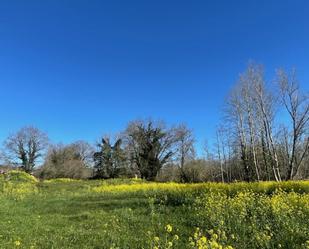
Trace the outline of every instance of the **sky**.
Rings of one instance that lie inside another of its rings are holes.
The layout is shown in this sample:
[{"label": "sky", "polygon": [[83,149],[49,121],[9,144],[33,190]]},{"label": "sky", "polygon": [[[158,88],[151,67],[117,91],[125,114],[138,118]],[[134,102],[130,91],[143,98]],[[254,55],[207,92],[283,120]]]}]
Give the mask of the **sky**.
[{"label": "sky", "polygon": [[250,60],[264,64],[267,79],[272,82],[276,68],[296,69],[301,86],[304,90],[309,91],[309,0],[266,0],[170,1],[166,0],[146,1],[61,0],[30,1],[2,0],[0,7],[0,144],[11,133],[26,125],[33,125],[48,133],[51,141],[68,143],[77,140],[86,140],[92,143],[104,134],[114,134],[124,129],[130,120],[153,117],[155,119],[165,120],[168,125],[185,123],[194,130],[200,152],[205,140],[213,141],[216,126],[220,121],[222,107],[226,96],[235,82]]}]

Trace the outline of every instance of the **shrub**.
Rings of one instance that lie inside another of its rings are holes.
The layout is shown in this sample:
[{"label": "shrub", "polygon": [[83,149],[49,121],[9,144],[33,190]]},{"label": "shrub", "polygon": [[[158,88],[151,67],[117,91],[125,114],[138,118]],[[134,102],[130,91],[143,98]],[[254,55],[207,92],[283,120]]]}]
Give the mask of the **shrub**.
[{"label": "shrub", "polygon": [[38,191],[37,186],[38,180],[33,176],[25,172],[16,170],[12,170],[0,176],[0,192],[4,195],[11,196],[15,198],[22,198],[26,195],[28,194],[37,193]]}]

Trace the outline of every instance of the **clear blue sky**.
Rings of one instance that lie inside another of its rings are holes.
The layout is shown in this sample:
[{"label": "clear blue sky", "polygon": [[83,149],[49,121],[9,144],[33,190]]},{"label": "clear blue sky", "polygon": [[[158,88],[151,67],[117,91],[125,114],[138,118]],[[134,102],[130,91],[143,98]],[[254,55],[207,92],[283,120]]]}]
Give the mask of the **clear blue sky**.
[{"label": "clear blue sky", "polygon": [[126,1],[94,1],[64,1],[23,1],[6,0],[0,2],[0,143],[10,133],[24,125],[32,124],[47,132],[53,142],[70,142],[81,138],[93,143],[101,134],[114,133],[124,128],[129,120],[138,118],[149,117],[164,119],[169,124],[184,122],[194,129],[200,146],[206,138],[211,140],[220,117],[220,109],[226,95],[238,76],[245,68],[248,61],[252,59],[265,65],[267,77],[271,80],[275,69],[279,67],[289,68],[296,67],[303,88],[309,89],[309,1],[285,0],[227,1]]}]

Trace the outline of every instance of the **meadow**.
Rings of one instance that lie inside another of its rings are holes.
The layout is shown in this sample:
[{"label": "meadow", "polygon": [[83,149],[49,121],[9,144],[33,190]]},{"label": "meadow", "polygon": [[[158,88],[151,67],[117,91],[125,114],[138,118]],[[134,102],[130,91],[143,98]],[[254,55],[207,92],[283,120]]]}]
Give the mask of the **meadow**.
[{"label": "meadow", "polygon": [[301,249],[309,248],[309,181],[245,183],[241,182],[232,184],[214,183],[189,184],[148,182],[138,179],[82,180],[60,179],[41,181],[23,172],[12,171],[5,175],[0,175],[0,248],[105,248],[109,249],[136,248],[154,249],[165,248],[231,249],[236,248],[272,248]]}]

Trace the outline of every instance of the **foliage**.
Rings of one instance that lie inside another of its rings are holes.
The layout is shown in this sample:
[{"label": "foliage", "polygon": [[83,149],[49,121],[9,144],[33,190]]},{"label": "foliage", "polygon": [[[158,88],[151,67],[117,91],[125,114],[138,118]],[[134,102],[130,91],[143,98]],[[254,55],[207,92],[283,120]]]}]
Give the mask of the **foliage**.
[{"label": "foliage", "polygon": [[126,160],[124,151],[121,147],[122,141],[123,140],[119,139],[112,145],[109,138],[102,138],[101,144],[98,144],[99,150],[98,152],[94,153],[93,159],[94,159],[95,178],[115,178],[120,176],[124,171],[124,165]]},{"label": "foliage", "polygon": [[272,195],[259,194],[252,192],[239,192],[235,197],[229,197],[225,194],[221,193],[219,194],[213,193],[205,195],[197,199],[195,204],[196,220],[199,226],[218,230],[225,237],[227,242],[237,248],[295,248],[299,248],[305,242],[309,235],[308,222],[309,198],[309,194],[299,194],[294,192],[286,193],[280,190]]},{"label": "foliage", "polygon": [[22,172],[12,172],[10,180],[2,174],[0,184],[8,182],[15,188],[29,184],[35,191],[25,193],[1,192],[0,196],[2,219],[0,225],[0,238],[1,248],[128,248],[163,249],[182,248],[194,249],[215,248],[229,249],[233,248],[246,249],[269,248],[304,249],[308,247],[309,229],[309,182],[304,181],[251,183],[235,183],[231,184],[215,183],[189,184],[148,182],[140,179],[82,180],[62,179],[53,179],[39,182],[33,177]]},{"label": "foliage", "polygon": [[38,182],[36,178],[22,171],[15,170],[11,170],[5,174],[1,174],[0,177],[0,195],[2,195],[15,198],[20,198],[20,199],[28,195],[38,192],[37,185]]},{"label": "foliage", "polygon": [[130,154],[131,159],[135,165],[136,165],[141,177],[148,180],[154,180],[160,170],[172,157],[174,152],[172,148],[176,141],[174,136],[173,131],[165,128],[164,124],[157,124],[150,120],[148,121],[138,121],[130,123],[126,131],[126,137]]},{"label": "foliage", "polygon": [[43,179],[62,178],[66,178],[83,179],[91,177],[91,171],[88,167],[85,157],[81,152],[79,144],[71,144],[65,146],[61,145],[55,146],[51,146],[49,150],[45,159],[44,165],[35,172],[38,177]]}]

